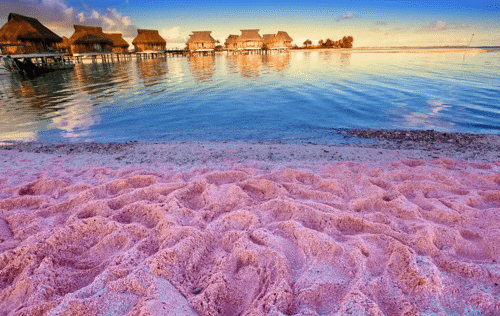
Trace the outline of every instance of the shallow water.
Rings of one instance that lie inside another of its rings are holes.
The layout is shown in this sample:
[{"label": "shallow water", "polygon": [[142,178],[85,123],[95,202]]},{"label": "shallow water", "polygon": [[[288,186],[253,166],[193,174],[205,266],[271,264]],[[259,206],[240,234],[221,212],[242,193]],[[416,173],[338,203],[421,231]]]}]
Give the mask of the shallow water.
[{"label": "shallow water", "polygon": [[110,64],[79,64],[74,70],[51,73],[33,80],[23,80],[18,75],[0,74],[0,141],[11,140],[55,142],[66,141],[74,142],[87,141],[107,142],[193,140],[280,140],[294,142],[312,141],[326,143],[334,141],[336,133],[331,128],[432,129],[441,131],[500,134],[500,84],[498,78],[500,67],[500,52],[476,53],[384,53],[313,51],[297,51],[283,54],[239,56],[170,57],[166,59],[120,61]]}]

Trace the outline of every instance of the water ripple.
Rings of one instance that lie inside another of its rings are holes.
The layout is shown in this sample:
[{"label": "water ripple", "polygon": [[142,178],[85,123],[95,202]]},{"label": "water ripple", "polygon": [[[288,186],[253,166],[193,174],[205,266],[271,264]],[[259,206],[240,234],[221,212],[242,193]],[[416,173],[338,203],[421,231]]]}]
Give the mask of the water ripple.
[{"label": "water ripple", "polygon": [[0,141],[19,134],[21,139],[88,141],[113,141],[183,139],[229,139],[254,140],[279,138],[288,139],[311,139],[326,133],[322,128],[347,127],[382,128],[432,128],[445,131],[500,133],[500,86],[498,79],[500,68],[500,53],[496,52],[471,55],[451,54],[364,53],[320,51],[298,51],[285,54],[183,57],[160,59],[122,61],[111,64],[78,64],[73,71],[56,72],[31,80],[24,80],[15,75],[0,75],[2,85],[0,89]]}]

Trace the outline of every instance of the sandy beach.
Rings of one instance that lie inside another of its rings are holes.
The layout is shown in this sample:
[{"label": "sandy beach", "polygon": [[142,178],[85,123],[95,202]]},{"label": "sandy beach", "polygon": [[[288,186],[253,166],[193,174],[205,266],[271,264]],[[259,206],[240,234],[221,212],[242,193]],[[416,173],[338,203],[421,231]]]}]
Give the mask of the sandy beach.
[{"label": "sandy beach", "polygon": [[60,144],[16,143],[0,145],[0,315],[500,315],[500,136],[451,134],[431,132],[344,130],[346,139],[354,137],[374,140],[370,145],[346,145],[222,142],[188,143]]}]

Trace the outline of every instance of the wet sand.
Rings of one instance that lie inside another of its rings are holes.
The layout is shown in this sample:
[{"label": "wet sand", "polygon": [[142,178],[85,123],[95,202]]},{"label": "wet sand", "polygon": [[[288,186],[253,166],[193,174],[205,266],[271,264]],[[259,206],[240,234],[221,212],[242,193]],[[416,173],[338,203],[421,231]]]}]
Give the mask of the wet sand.
[{"label": "wet sand", "polygon": [[358,137],[375,139],[375,143],[363,146],[345,145],[216,142],[163,144],[145,143],[107,144],[16,144],[0,146],[0,315],[434,315],[463,314],[500,315],[499,295],[500,291],[500,157],[498,136],[389,131],[345,130],[346,138]]}]

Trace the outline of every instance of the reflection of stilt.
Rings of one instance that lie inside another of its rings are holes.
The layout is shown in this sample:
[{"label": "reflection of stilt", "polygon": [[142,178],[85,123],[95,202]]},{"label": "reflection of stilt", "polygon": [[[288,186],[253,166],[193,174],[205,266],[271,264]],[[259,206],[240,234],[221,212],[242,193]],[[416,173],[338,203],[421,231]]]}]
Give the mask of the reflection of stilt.
[{"label": "reflection of stilt", "polygon": [[[468,47],[470,48],[470,47],[474,34],[472,34],[471,39],[470,39]],[[465,61],[465,56],[467,51],[465,51],[463,59],[463,64]]]}]

